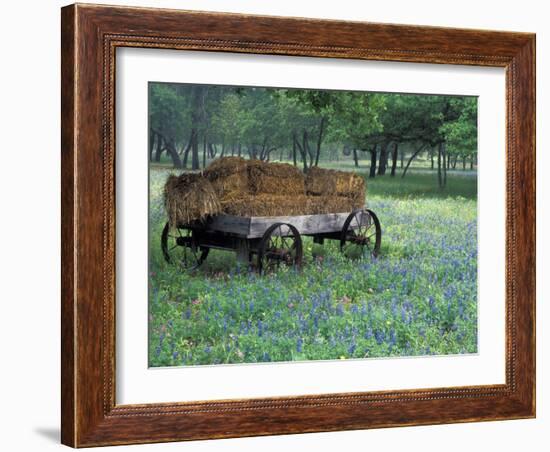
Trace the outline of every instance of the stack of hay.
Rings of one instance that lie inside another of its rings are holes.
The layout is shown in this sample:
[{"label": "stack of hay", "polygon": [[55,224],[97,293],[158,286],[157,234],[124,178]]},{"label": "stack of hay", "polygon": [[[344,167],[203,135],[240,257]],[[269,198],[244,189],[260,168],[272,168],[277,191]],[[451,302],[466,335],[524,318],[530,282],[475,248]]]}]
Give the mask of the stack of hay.
[{"label": "stack of hay", "polygon": [[245,194],[249,193],[248,168],[248,161],[240,157],[223,157],[213,161],[204,171],[204,175],[211,183],[220,199],[226,199],[237,198]]},{"label": "stack of hay", "polygon": [[363,207],[365,202],[365,182],[363,178],[355,173],[324,169],[317,167],[313,167],[308,171],[305,182],[307,194],[322,203],[325,203],[327,212],[344,212]]},{"label": "stack of hay", "polygon": [[269,163],[257,160],[248,160],[238,157],[223,157],[211,163],[204,173],[218,194],[223,212],[231,215],[248,216],[286,216],[343,212],[348,212],[364,205],[365,185],[363,178],[353,173],[312,168],[306,178],[299,169],[289,164],[277,163]]},{"label": "stack of hay", "polygon": [[365,198],[365,183],[363,178],[353,173],[322,169],[317,167],[311,168],[305,177],[298,168],[288,164],[278,163],[268,163],[257,160],[248,160],[238,157],[223,157],[212,162],[203,174],[185,173],[179,176],[170,176],[166,182],[164,196],[166,209],[171,227],[203,220],[210,215],[222,213],[241,216],[287,216],[317,214],[350,212],[354,209],[363,207]]},{"label": "stack of hay", "polygon": [[191,173],[185,173],[178,176],[170,175],[168,178],[164,188],[164,202],[170,225],[171,228],[181,225],[203,220],[210,215],[215,215],[222,212],[222,207],[216,192],[210,181],[199,174]]}]

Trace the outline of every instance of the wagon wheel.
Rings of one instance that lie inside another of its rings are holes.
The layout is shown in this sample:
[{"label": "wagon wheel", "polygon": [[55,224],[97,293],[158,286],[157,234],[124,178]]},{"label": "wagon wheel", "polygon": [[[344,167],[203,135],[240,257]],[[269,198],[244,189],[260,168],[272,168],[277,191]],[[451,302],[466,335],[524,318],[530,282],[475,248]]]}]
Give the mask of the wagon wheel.
[{"label": "wagon wheel", "polygon": [[353,257],[363,256],[366,250],[374,257],[378,256],[380,250],[381,240],[381,228],[379,220],[375,213],[367,209],[362,210],[357,210],[351,213],[344,222],[340,243],[340,249],[345,255]]},{"label": "wagon wheel", "polygon": [[280,264],[300,268],[302,263],[303,250],[301,237],[297,229],[289,223],[273,223],[265,232],[260,242],[258,250],[258,270],[260,274],[264,274],[279,268]]},{"label": "wagon wheel", "polygon": [[184,270],[193,270],[199,267],[205,260],[209,252],[209,248],[204,248],[199,246],[195,231],[191,228],[179,226],[171,230],[169,223],[166,223],[161,235],[161,246],[164,258],[168,263],[179,264]]}]

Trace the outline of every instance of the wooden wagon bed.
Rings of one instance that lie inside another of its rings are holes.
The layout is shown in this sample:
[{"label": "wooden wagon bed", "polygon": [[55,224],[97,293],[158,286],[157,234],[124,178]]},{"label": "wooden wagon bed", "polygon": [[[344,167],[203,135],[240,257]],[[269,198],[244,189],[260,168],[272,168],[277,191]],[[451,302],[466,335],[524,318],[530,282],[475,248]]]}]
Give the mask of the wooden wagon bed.
[{"label": "wooden wagon bed", "polygon": [[[303,253],[302,236],[311,236],[315,244],[323,244],[326,239],[339,241],[341,250],[350,245],[370,250],[375,257],[380,249],[381,229],[378,217],[369,209],[358,209],[350,212],[289,216],[254,216],[248,217],[225,214],[220,214],[209,217],[206,221],[177,226],[175,233],[167,222],[162,233],[161,244],[164,256],[167,262],[172,263],[178,262],[187,268],[195,268],[201,265],[208,255],[210,248],[235,252],[238,260],[256,268],[261,272],[274,264],[278,266],[282,263],[301,267]],[[181,252],[179,256],[172,255],[177,251]]]},{"label": "wooden wagon bed", "polygon": [[205,231],[211,231],[222,232],[246,239],[261,238],[269,227],[273,224],[278,223],[292,224],[298,231],[302,235],[308,235],[332,233],[336,232],[341,233],[345,222],[350,214],[349,212],[340,213],[320,214],[296,216],[245,217],[222,214],[214,216],[207,223],[205,227]]}]

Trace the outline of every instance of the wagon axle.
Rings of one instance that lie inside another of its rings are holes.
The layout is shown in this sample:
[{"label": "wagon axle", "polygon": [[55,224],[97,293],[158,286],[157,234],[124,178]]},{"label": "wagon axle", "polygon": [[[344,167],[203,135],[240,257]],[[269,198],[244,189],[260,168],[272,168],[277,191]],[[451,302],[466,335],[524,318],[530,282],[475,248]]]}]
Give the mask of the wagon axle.
[{"label": "wagon axle", "polygon": [[288,250],[280,249],[273,249],[275,250],[270,250],[266,253],[266,257],[269,259],[284,262],[288,264],[291,264],[293,259],[292,255]]},{"label": "wagon axle", "polygon": [[181,236],[176,238],[176,244],[179,246],[185,246],[189,247],[193,246],[193,241],[192,237],[183,237]]},{"label": "wagon axle", "polygon": [[371,240],[367,237],[366,237],[351,235],[347,240],[355,244],[363,246],[369,243],[370,241]]}]

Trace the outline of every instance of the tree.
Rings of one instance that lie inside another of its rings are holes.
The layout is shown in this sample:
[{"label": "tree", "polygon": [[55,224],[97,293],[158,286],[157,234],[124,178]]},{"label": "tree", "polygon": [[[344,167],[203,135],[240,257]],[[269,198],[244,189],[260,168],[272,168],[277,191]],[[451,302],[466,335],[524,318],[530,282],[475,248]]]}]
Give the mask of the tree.
[{"label": "tree", "polygon": [[327,132],[334,113],[334,107],[338,99],[338,94],[334,92],[317,90],[293,90],[287,89],[275,94],[282,116],[282,122],[287,130],[291,130],[291,143],[293,151],[293,161],[296,161],[296,151],[300,154],[304,173],[310,168],[318,165],[321,153],[322,145],[327,136]]},{"label": "tree", "polygon": [[356,92],[339,92],[333,103],[333,113],[331,133],[331,141],[340,141],[346,143],[352,150],[357,165],[357,150],[364,152],[370,152],[371,156],[371,166],[370,177],[374,177],[375,174],[377,147],[379,143],[373,136],[377,136],[382,130],[382,125],[379,119],[380,112],[383,110],[385,103],[384,95],[379,94]]},{"label": "tree", "polygon": [[451,100],[452,106],[456,111],[456,119],[444,123],[441,127],[441,132],[444,136],[449,154],[454,156],[454,168],[459,157],[462,158],[464,170],[466,166],[466,160],[469,158],[471,162],[477,158],[477,99],[474,97],[462,97],[460,98],[455,98]]},{"label": "tree", "polygon": [[181,138],[184,128],[185,119],[189,114],[187,107],[173,85],[165,84],[150,84],[150,118],[149,122],[150,126],[149,136],[150,142],[149,148],[152,149],[154,143],[156,143],[157,148],[155,160],[160,160],[161,153],[166,151],[171,158],[174,166],[178,168],[182,168],[182,162],[176,148],[176,144]]}]

